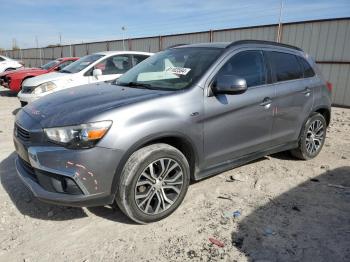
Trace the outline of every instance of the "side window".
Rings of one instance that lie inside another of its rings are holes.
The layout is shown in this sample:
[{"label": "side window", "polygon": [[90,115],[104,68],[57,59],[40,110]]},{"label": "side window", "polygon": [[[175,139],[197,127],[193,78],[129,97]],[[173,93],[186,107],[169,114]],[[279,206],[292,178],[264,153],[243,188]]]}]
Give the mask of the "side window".
[{"label": "side window", "polygon": [[101,69],[103,75],[118,74],[122,74],[126,72],[127,70],[131,68],[131,63],[129,55],[117,55],[108,58],[97,64],[94,68],[97,69]]},{"label": "side window", "polygon": [[133,55],[132,58],[133,59],[132,63],[134,66],[141,62],[149,57],[150,56],[140,55]]},{"label": "side window", "polygon": [[303,78],[303,75],[297,58],[295,55],[281,52],[277,52],[273,51],[272,52],[268,52],[272,69],[276,77],[277,82]]},{"label": "side window", "polygon": [[69,60],[64,62],[63,62],[58,66],[59,70],[60,70],[67,66],[73,62],[75,61]]},{"label": "side window", "polygon": [[263,56],[261,51],[257,51],[251,50],[253,51],[243,51],[235,55],[225,63],[223,67],[219,71],[217,75],[218,77],[220,74],[225,75],[234,75],[245,79],[248,87],[251,87],[266,84],[266,70]]},{"label": "side window", "polygon": [[302,69],[304,78],[312,77],[316,74],[315,73],[313,69],[310,65],[304,58],[300,57],[298,57],[300,64],[302,65]]},{"label": "side window", "polygon": [[0,62],[3,61],[5,61],[5,59],[1,57],[0,58]]}]

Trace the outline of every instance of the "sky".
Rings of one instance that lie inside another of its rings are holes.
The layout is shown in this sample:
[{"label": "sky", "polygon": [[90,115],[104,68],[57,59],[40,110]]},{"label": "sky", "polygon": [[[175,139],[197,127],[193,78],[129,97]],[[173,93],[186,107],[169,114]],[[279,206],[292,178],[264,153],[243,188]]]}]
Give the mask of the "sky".
[{"label": "sky", "polygon": [[[60,34],[62,44],[70,44],[95,41],[111,40],[147,36],[155,36],[168,34],[257,25],[278,23],[280,0],[157,0],[59,0],[0,0],[0,48],[11,49],[14,39],[20,48],[36,47],[36,36],[40,47],[60,43]],[[282,22],[301,21],[319,19],[343,17],[350,17],[350,0],[283,0],[284,6],[282,14]]]}]

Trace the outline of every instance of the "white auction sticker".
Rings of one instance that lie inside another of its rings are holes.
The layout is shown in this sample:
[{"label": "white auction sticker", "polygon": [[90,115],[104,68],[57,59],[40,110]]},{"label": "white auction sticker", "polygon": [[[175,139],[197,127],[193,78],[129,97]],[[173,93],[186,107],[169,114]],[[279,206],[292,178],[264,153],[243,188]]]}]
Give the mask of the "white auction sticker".
[{"label": "white auction sticker", "polygon": [[174,67],[169,67],[164,71],[179,75],[187,75],[187,73],[191,70],[190,68]]}]

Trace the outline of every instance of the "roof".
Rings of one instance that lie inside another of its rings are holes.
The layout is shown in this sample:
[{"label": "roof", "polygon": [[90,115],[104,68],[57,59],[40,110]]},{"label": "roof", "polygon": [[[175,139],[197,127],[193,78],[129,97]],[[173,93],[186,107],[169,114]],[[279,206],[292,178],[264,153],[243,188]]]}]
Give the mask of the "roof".
[{"label": "roof", "polygon": [[107,55],[106,56],[112,55],[123,54],[138,54],[143,55],[141,54],[146,55],[152,55],[153,53],[146,52],[130,51],[105,51],[101,52],[97,52],[93,54]]},{"label": "roof", "polygon": [[168,47],[169,48],[175,48],[192,47],[196,47],[213,48],[222,48],[222,49],[227,47],[227,46],[231,44],[230,42],[210,42],[206,43],[188,44],[180,44]]},{"label": "roof", "polygon": [[249,45],[255,44],[269,46],[274,46],[292,49],[300,51],[302,51],[303,50],[299,48],[294,46],[270,41],[258,40],[238,40],[240,41],[235,41],[231,43],[229,42],[213,42],[209,43],[189,44],[181,44],[168,48],[175,48],[194,47],[198,47],[215,48],[219,48],[224,49],[236,46],[243,45],[251,44]]}]

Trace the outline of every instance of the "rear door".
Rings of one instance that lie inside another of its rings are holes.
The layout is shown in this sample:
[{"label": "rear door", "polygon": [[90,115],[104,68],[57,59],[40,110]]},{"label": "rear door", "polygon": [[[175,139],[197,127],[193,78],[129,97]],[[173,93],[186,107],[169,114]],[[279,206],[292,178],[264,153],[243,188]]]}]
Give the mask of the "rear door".
[{"label": "rear door", "polygon": [[313,85],[311,80],[304,77],[303,68],[297,55],[293,53],[278,51],[265,51],[266,57],[268,58],[272,72],[272,76],[276,91],[274,119],[272,131],[271,135],[273,144],[276,145],[284,144],[288,142],[296,141],[299,135],[303,123],[306,116],[308,116],[313,105]]}]

